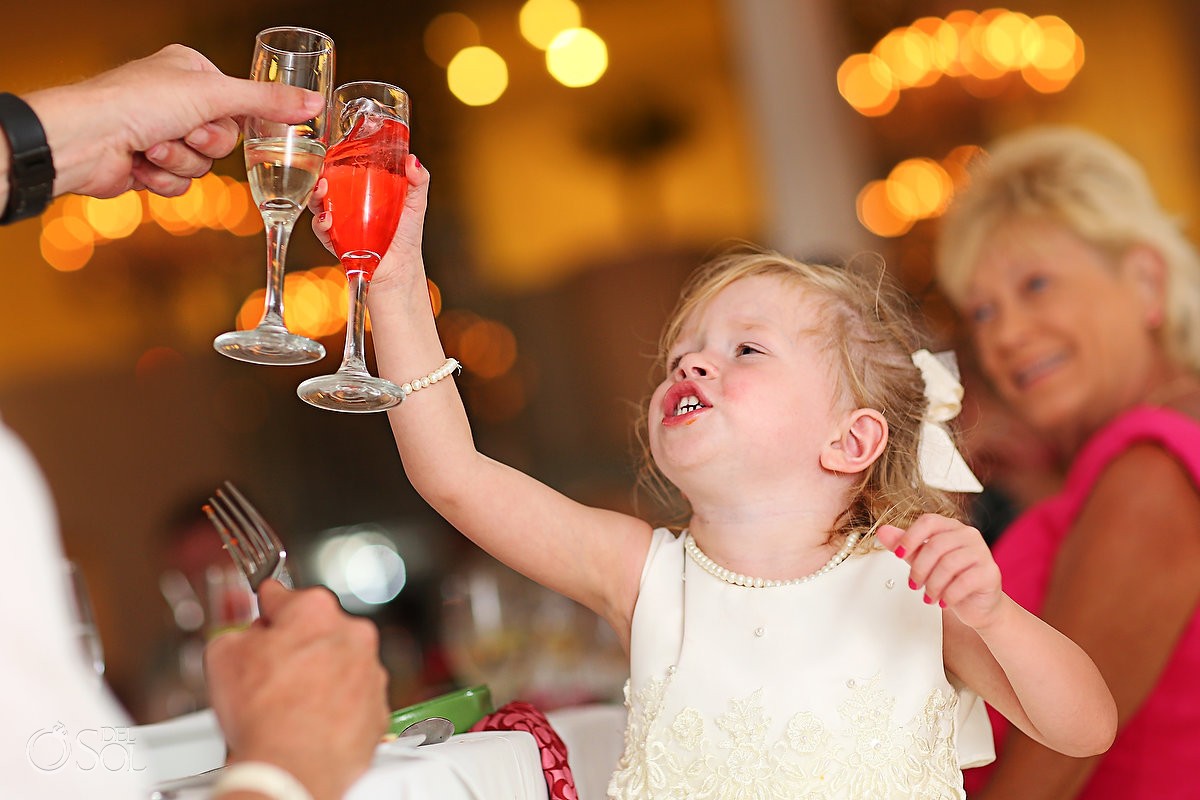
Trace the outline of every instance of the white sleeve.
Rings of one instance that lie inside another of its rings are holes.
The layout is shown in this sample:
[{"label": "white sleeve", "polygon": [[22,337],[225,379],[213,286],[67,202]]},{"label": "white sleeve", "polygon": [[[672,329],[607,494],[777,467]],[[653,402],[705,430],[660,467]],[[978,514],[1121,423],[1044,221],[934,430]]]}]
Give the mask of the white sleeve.
[{"label": "white sleeve", "polygon": [[0,720],[0,769],[6,798],[139,798],[147,795],[143,779],[146,753],[138,753],[127,716],[86,664],[74,627],[74,614],[52,500],[42,475],[30,453],[10,430],[0,424],[0,551],[5,569],[0,581]]}]

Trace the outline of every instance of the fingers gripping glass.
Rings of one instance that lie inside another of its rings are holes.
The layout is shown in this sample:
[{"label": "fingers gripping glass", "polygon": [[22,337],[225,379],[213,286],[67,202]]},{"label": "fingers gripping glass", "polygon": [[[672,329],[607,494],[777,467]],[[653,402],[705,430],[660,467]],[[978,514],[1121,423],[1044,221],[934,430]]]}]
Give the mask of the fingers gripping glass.
[{"label": "fingers gripping glass", "polygon": [[301,399],[314,406],[328,410],[360,413],[381,411],[399,404],[405,397],[400,387],[388,380],[369,375],[364,356],[365,301],[371,278],[396,230],[403,209],[408,186],[405,165],[409,150],[409,98],[403,90],[381,82],[358,82],[340,86],[334,94],[334,144],[329,150],[322,175],[328,184],[324,204],[332,214],[331,243],[346,273],[349,291],[347,328],[343,360],[336,373],[306,380],[296,390]]},{"label": "fingers gripping glass", "polygon": [[[283,290],[286,251],[293,226],[308,201],[320,173],[328,141],[328,110],[311,119],[297,124],[283,124],[248,116],[243,123],[245,161],[251,192],[265,223],[267,248],[267,275],[264,314],[255,329],[222,334],[214,340],[214,349],[228,357],[257,364],[290,365],[310,363],[325,357],[324,347],[317,342],[289,331],[284,321]],[[257,36],[250,78],[254,80],[281,83],[316,91],[330,99],[334,69],[334,44],[327,35],[304,28],[280,27],[262,31]]]}]

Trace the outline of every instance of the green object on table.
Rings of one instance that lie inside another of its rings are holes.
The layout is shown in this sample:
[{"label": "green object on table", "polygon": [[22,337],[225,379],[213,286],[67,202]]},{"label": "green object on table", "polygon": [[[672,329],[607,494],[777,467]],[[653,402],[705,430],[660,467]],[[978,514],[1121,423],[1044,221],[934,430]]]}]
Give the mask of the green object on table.
[{"label": "green object on table", "polygon": [[453,722],[455,734],[466,732],[481,718],[494,711],[490,690],[487,685],[477,685],[435,697],[423,702],[392,712],[389,732],[398,735],[409,725],[431,717],[443,717]]}]

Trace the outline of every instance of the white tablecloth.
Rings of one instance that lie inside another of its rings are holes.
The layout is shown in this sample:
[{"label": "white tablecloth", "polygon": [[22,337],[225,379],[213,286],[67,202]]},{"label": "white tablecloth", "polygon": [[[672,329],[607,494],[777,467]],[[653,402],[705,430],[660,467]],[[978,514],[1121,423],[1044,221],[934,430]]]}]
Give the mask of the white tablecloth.
[{"label": "white tablecloth", "polygon": [[[455,736],[443,743],[417,747],[412,736],[378,747],[372,767],[351,789],[345,800],[424,800],[547,800],[547,790],[535,739],[524,731],[467,733]],[[211,712],[202,712],[155,725],[141,726],[134,729],[139,755],[145,758],[148,777],[156,784],[176,789],[171,800],[199,800],[208,796],[207,787],[217,777],[211,773],[188,781],[184,778],[220,766],[224,757],[224,744]],[[183,783],[165,784],[161,782],[183,778]]]},{"label": "white tablecloth", "polygon": [[346,800],[395,800],[399,798],[450,800],[546,800],[548,794],[537,745],[532,735],[522,731],[461,733],[440,744],[417,747],[380,747],[373,765],[346,796]]},{"label": "white tablecloth", "polygon": [[575,781],[578,800],[605,800],[608,783],[623,749],[626,712],[624,706],[608,704],[591,704],[558,709],[545,715],[568,749],[568,759]]}]

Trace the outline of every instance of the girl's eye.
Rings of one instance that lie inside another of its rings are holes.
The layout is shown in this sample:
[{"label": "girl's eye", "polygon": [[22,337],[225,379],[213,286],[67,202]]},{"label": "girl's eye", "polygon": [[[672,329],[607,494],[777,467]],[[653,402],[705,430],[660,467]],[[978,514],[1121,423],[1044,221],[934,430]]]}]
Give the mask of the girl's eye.
[{"label": "girl's eye", "polygon": [[752,345],[746,344],[740,344],[737,349],[737,355],[739,356],[753,354],[761,354],[762,351]]},{"label": "girl's eye", "polygon": [[672,372],[677,369],[681,362],[681,356],[674,356],[669,358],[668,363],[668,372]]}]

